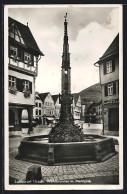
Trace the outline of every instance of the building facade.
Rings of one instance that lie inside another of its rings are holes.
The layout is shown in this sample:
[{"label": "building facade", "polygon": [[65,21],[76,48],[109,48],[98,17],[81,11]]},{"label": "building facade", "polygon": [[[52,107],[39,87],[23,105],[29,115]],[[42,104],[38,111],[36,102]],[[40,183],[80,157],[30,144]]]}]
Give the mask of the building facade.
[{"label": "building facade", "polygon": [[59,102],[59,95],[52,95],[52,97],[54,101],[55,112],[54,113],[56,121],[58,118],[59,120],[60,115],[61,105]]},{"label": "building facade", "polygon": [[[22,125],[23,125],[22,121],[23,119],[29,120],[28,121],[28,125],[29,131],[33,130],[32,129],[33,107],[35,103],[35,79],[37,75],[38,65],[38,61],[41,56],[43,56],[43,54],[40,50],[28,26],[26,26],[19,22],[9,17],[8,27],[9,33],[8,32],[9,39],[8,37],[9,42],[8,51],[8,82],[9,104],[9,131],[21,131]],[[23,112],[27,112],[27,114],[25,114],[25,118],[24,118],[23,113]]]},{"label": "building facade", "polygon": [[100,102],[94,102],[90,105],[88,113],[89,114],[91,118],[90,119],[92,123],[102,123],[102,101],[98,101]]},{"label": "building facade", "polygon": [[103,125],[104,133],[105,134],[114,135],[118,135],[119,133],[119,34],[118,34],[109,47],[99,61],[94,64],[99,64],[100,81],[101,85],[102,97],[102,103],[103,117],[103,121],[104,127]]},{"label": "building facade", "polygon": [[81,108],[82,110],[81,103],[81,98],[79,94],[77,93],[75,94],[73,94],[73,99],[72,110],[73,116],[75,123],[79,123],[79,122],[81,119]]},{"label": "building facade", "polygon": [[35,94],[35,106],[33,110],[33,115],[34,121],[38,124],[42,124],[43,109],[43,105],[44,107],[43,103],[40,98],[37,92]]},{"label": "building facade", "polygon": [[46,92],[48,93],[40,93],[38,94],[43,104],[42,109],[42,124],[45,125],[46,125],[53,122],[54,120],[55,114],[55,110],[54,101],[50,93],[51,92]]},{"label": "building facade", "polygon": [[94,106],[95,110],[95,112],[96,116],[95,114],[96,119],[96,123],[102,123],[102,102],[101,101],[97,103],[96,102]]}]

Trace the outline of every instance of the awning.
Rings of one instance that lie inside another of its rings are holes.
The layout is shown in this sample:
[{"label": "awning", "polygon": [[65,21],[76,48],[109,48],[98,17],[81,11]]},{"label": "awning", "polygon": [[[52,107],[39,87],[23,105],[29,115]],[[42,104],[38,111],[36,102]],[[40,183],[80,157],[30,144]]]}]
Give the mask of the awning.
[{"label": "awning", "polygon": [[53,119],[58,120],[59,120],[59,117],[56,117]]},{"label": "awning", "polygon": [[27,119],[28,120],[24,119],[26,120],[21,120],[21,123],[29,123],[29,120]]},{"label": "awning", "polygon": [[47,119],[50,121],[55,119],[52,117],[47,117]]}]

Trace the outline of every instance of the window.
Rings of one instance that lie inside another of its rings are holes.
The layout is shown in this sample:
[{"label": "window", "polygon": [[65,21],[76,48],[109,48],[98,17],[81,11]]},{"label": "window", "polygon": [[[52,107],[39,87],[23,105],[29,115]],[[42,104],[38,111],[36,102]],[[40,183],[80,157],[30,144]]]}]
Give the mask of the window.
[{"label": "window", "polygon": [[9,76],[9,87],[16,87],[16,78],[12,76]]},{"label": "window", "polygon": [[38,103],[36,101],[36,107],[38,107]]},{"label": "window", "polygon": [[[24,92],[24,90],[29,90],[32,95],[32,82],[28,81],[29,80],[24,80],[19,78],[15,78],[16,82],[16,87],[19,92]],[[9,79],[10,81],[10,78]]]},{"label": "window", "polygon": [[38,115],[38,110],[36,110],[36,115]]},{"label": "window", "polygon": [[39,115],[41,115],[41,110],[39,110]]},{"label": "window", "polygon": [[39,103],[39,107],[41,107],[41,103]]},{"label": "window", "polygon": [[25,52],[24,55],[24,62],[30,64],[28,65],[32,65],[31,55],[29,53]]},{"label": "window", "polygon": [[26,88],[26,90],[29,89],[29,81],[26,80],[25,79],[23,85],[25,90]]},{"label": "window", "polygon": [[104,62],[104,74],[108,74],[113,72],[114,70],[115,72],[115,63],[114,59],[109,61],[108,60],[105,64]]},{"label": "window", "polygon": [[10,56],[13,57],[17,57],[17,48],[13,46],[10,46]]},{"label": "window", "polygon": [[113,83],[109,84],[108,85],[108,95],[113,95]]},{"label": "window", "polygon": [[107,74],[112,72],[112,61],[110,61],[106,63],[106,70]]},{"label": "window", "polygon": [[22,80],[23,88],[23,90],[29,90],[32,94],[32,82],[31,82],[27,80]]},{"label": "window", "polygon": [[24,44],[24,42],[20,32],[15,24],[14,23],[10,25],[9,28],[9,35],[10,37],[15,39],[17,41],[23,44]]},{"label": "window", "polygon": [[105,87],[105,96],[109,96],[117,94],[116,93],[116,82],[111,82],[113,83],[106,84]]}]

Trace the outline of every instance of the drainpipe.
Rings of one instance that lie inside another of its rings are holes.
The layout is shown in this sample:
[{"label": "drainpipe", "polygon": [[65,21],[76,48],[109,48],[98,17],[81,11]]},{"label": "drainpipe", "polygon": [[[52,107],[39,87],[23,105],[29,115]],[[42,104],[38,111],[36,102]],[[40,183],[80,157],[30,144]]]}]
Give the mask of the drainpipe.
[{"label": "drainpipe", "polygon": [[104,136],[104,107],[102,103],[102,117],[103,127],[102,132]]}]

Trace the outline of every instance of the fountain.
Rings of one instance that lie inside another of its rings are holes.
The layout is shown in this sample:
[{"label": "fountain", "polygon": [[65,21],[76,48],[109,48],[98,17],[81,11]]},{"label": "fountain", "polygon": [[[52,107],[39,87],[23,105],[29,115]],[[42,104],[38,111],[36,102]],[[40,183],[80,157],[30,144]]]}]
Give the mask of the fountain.
[{"label": "fountain", "polygon": [[50,131],[49,135],[43,135],[28,137],[24,138],[21,142],[19,149],[17,158],[38,163],[49,165],[70,164],[89,162],[98,162],[103,161],[112,156],[116,153],[113,138],[110,138],[97,135],[87,134],[83,134],[82,129],[74,124],[73,116],[71,110],[71,106],[73,99],[71,92],[71,76],[70,57],[68,40],[67,27],[67,12],[65,16],[64,29],[64,40],[63,47],[62,64],[62,68],[61,95],[59,93],[59,99],[61,106],[60,118],[58,124],[54,127]]}]

